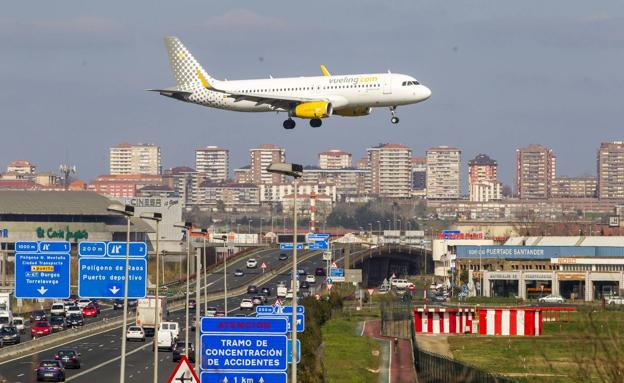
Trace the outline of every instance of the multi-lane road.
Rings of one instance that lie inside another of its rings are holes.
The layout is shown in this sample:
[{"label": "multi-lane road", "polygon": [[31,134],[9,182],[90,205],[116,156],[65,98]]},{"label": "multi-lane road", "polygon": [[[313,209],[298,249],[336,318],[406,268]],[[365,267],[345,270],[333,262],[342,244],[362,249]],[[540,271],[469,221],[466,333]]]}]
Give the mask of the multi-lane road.
[{"label": "multi-lane road", "polygon": [[[67,381],[80,382],[118,382],[121,341],[120,327],[113,330],[88,334],[80,339],[21,357],[0,363],[0,382],[34,382],[36,378],[35,370],[41,360],[53,358],[59,348],[72,348],[81,353],[82,366],[81,370],[66,370]],[[266,262],[267,268],[265,274],[292,263],[290,252],[287,260],[279,260],[280,249],[267,249],[248,255],[228,265],[228,289],[233,290],[247,285],[262,275],[262,269],[247,269],[244,264],[249,257],[257,258],[259,265]],[[126,368],[126,380],[138,382],[152,381],[153,377],[153,354],[150,337],[146,343],[129,343],[127,347]],[[165,382],[175,366],[171,358],[173,353],[166,351],[159,351],[159,381]],[[314,273],[315,268],[325,266],[320,252],[300,263],[298,268]],[[223,291],[223,272],[209,275],[208,282],[208,292]],[[239,307],[240,301],[247,295],[228,297],[228,315],[235,315],[241,313]],[[260,286],[271,286],[273,298],[277,282],[290,280],[290,272],[276,274],[267,282]],[[184,309],[170,312],[169,319],[177,322],[184,326]],[[209,302],[209,305],[223,308],[223,298]],[[246,275],[234,278],[233,273],[236,268],[242,269]],[[188,339],[194,343],[195,335],[192,331]],[[182,331],[179,339],[184,339],[185,335]]]}]

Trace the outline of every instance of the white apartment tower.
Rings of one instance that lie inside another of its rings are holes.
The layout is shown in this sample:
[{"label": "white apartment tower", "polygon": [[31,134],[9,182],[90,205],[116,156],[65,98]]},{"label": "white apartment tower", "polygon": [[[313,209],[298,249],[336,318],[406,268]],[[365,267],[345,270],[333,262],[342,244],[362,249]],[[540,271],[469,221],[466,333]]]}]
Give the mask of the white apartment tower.
[{"label": "white apartment tower", "polygon": [[400,144],[383,144],[367,149],[371,183],[371,194],[385,197],[404,198],[409,198],[411,195],[412,181],[412,152],[410,148]]},{"label": "white apartment tower", "polygon": [[445,146],[438,146],[427,150],[426,154],[427,160],[427,174],[426,178],[427,186],[427,199],[444,199],[446,200],[459,199],[460,195],[460,173],[461,151],[456,148]]},{"label": "white apartment tower", "polygon": [[322,169],[337,169],[352,168],[352,157],[351,153],[345,152],[341,150],[337,149],[332,149],[327,151],[319,153],[319,167]]},{"label": "white apartment tower", "polygon": [[160,147],[153,144],[138,144],[134,145],[126,143],[122,143],[109,149],[109,174],[114,175],[139,174],[156,175],[161,175],[161,154]]},{"label": "white apartment tower", "polygon": [[278,184],[283,183],[284,177],[278,174],[269,173],[266,169],[271,163],[281,163],[285,162],[285,150],[274,145],[270,144],[264,144],[256,148],[250,150],[251,165],[249,181],[257,185],[266,184]]},{"label": "white apartment tower", "polygon": [[228,179],[229,165],[229,150],[214,146],[208,146],[201,149],[197,149],[195,152],[195,167],[198,173],[204,173],[206,178],[212,182],[220,182]]}]

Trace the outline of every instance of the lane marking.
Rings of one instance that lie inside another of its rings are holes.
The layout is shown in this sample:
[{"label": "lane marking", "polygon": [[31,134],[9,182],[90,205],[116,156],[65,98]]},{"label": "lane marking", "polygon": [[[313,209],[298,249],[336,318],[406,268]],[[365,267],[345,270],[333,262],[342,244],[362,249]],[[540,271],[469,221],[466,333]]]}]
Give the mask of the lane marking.
[{"label": "lane marking", "polygon": [[[81,376],[85,375],[91,372],[109,364],[121,359],[121,356],[118,356],[105,362],[99,364],[89,369],[82,371],[79,373],[70,377],[66,378],[66,381],[74,380]],[[136,349],[126,353],[126,357],[133,354],[138,352],[146,348],[151,347],[151,344],[146,344]],[[133,378],[131,374],[129,378]]]}]

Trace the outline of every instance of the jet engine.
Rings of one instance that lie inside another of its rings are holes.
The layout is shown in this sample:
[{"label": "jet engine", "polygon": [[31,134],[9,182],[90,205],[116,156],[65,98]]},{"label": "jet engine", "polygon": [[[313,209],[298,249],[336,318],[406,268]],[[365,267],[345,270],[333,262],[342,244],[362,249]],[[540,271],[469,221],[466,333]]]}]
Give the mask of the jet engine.
[{"label": "jet engine", "polygon": [[293,117],[313,119],[318,118],[323,118],[331,116],[333,112],[332,104],[324,101],[315,101],[313,102],[307,102],[299,104],[292,108],[291,113]]}]

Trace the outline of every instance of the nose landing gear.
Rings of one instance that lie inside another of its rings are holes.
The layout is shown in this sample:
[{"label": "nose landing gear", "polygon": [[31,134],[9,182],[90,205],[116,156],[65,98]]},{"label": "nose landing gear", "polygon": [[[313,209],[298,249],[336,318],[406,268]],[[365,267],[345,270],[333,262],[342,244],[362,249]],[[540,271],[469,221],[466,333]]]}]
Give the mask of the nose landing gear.
[{"label": "nose landing gear", "polygon": [[389,107],[392,116],[391,119],[391,123],[394,124],[398,124],[399,120],[399,119],[396,115],[395,110],[396,112],[396,106],[391,106],[393,107]]},{"label": "nose landing gear", "polygon": [[294,120],[290,118],[283,122],[283,125],[284,129],[289,129],[287,130],[294,129],[296,124]]}]

